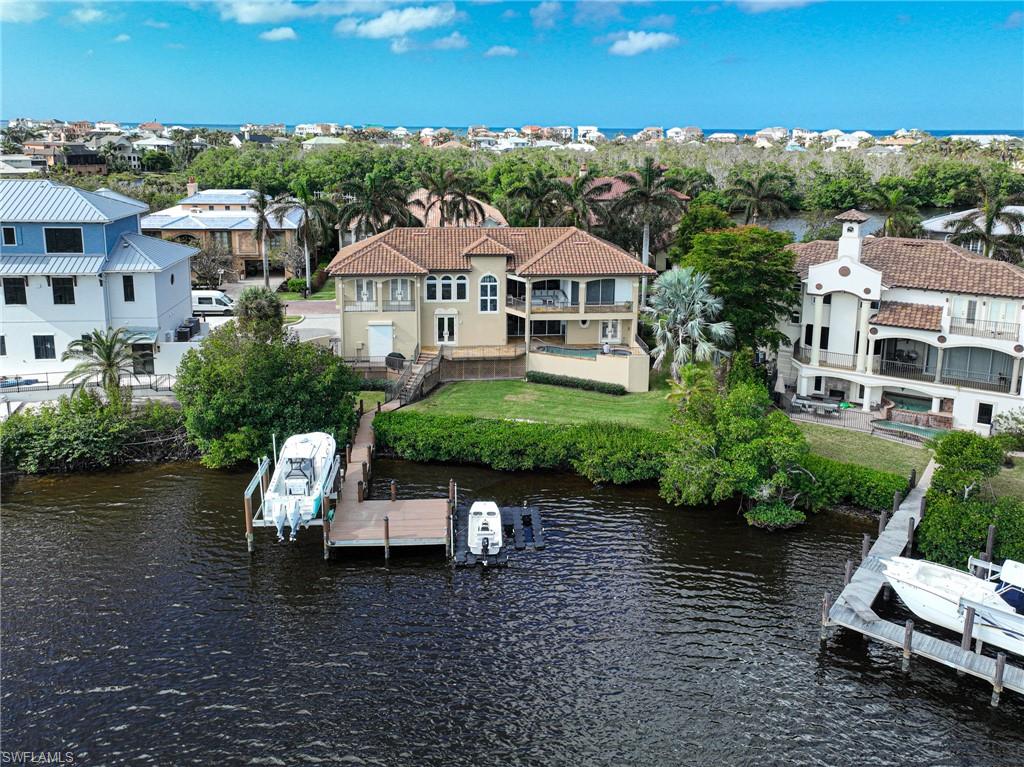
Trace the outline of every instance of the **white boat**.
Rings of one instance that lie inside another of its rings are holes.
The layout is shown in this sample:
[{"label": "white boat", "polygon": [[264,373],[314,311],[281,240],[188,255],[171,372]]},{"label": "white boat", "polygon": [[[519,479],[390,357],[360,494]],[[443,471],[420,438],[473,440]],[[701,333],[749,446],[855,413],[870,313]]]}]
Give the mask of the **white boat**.
[{"label": "white boat", "polygon": [[325,496],[333,492],[335,480],[340,464],[340,458],[336,452],[336,441],[331,435],[320,431],[290,436],[282,445],[273,475],[264,498],[264,517],[272,521],[278,532],[278,541],[284,541],[284,529],[286,525],[290,527],[290,540],[295,541],[298,530],[322,518]]},{"label": "white boat", "polygon": [[474,555],[479,555],[497,554],[503,544],[503,535],[500,508],[493,502],[478,502],[473,503],[470,509],[468,519],[468,548]]},{"label": "white boat", "polygon": [[976,613],[973,636],[983,642],[1024,656],[1024,563],[1008,560],[1001,566],[983,564],[989,571],[989,578],[978,578],[968,572],[921,560],[897,557],[882,561],[885,576],[906,606],[921,619],[962,634],[967,607],[974,607]]}]

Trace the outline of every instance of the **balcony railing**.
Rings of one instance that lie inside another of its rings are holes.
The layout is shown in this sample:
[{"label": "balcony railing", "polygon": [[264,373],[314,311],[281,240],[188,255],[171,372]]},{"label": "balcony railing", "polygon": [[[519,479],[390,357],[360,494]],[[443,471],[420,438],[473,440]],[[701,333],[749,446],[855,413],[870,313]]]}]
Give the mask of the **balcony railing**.
[{"label": "balcony railing", "polygon": [[506,306],[519,311],[525,312],[525,299],[506,294]]},{"label": "balcony railing", "polygon": [[[531,302],[531,313],[578,313],[581,309],[581,304],[568,299],[540,298],[534,297]],[[628,301],[624,302],[594,303],[582,303],[582,312],[587,313],[603,313],[618,312],[627,313],[633,311],[633,302]],[[522,312],[526,312],[526,302],[524,298],[506,295],[506,307]]]},{"label": "balcony railing", "polygon": [[[857,356],[854,354],[841,353],[822,350],[819,353],[819,359],[818,366],[835,368],[846,370],[856,370]],[[798,344],[794,349],[793,357],[799,361],[805,363],[810,363],[811,357],[811,349]]]},{"label": "balcony railing", "polygon": [[584,313],[628,312],[632,312],[633,308],[633,304],[630,300],[625,302],[597,303],[586,303],[583,308]]},{"label": "balcony railing", "polygon": [[952,369],[943,369],[939,383],[955,386],[1004,393],[1008,393],[1011,388],[1011,376],[1007,373],[983,373],[975,371]]},{"label": "balcony railing", "polygon": [[1020,336],[1020,327],[1019,323],[977,320],[960,317],[951,317],[950,322],[950,333],[982,338],[991,338],[1016,341]]},{"label": "balcony railing", "polygon": [[384,300],[382,304],[382,311],[387,312],[394,312],[415,311],[416,306],[414,302],[409,300]]},{"label": "balcony railing", "polygon": [[373,300],[369,300],[365,301],[344,301],[344,311],[349,312],[374,312],[378,311],[377,301]]},{"label": "balcony railing", "polygon": [[935,371],[926,369],[924,366],[914,363],[883,359],[879,361],[875,370],[881,375],[920,381],[930,381],[934,382],[935,376]]}]

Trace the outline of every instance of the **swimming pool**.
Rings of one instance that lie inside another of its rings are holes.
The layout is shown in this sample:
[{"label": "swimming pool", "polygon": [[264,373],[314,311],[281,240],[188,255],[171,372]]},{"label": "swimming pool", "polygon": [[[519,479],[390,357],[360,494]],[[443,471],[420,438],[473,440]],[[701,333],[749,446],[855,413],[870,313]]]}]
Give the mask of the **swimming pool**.
[{"label": "swimming pool", "polygon": [[876,419],[871,421],[872,425],[893,430],[906,432],[912,434],[928,439],[935,437],[945,432],[945,430],[881,419]]},{"label": "swimming pool", "polygon": [[[601,351],[599,347],[585,348],[575,348],[546,345],[538,348],[539,352],[563,356],[591,359],[595,359]],[[613,356],[629,356],[629,351],[622,349],[612,349],[610,353]]]},{"label": "swimming pool", "polygon": [[884,392],[883,396],[893,402],[896,407],[905,410],[909,410],[917,412],[927,412],[931,410],[931,402],[926,399],[895,394]]}]

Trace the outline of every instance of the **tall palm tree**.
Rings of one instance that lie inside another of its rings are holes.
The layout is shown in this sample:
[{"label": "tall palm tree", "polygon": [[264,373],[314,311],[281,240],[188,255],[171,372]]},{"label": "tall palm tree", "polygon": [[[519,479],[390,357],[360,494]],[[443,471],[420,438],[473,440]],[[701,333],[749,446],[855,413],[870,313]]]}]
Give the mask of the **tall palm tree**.
[{"label": "tall palm tree", "polygon": [[[635,215],[643,227],[641,254],[642,263],[646,266],[650,266],[650,244],[652,223],[680,215],[684,206],[684,197],[674,189],[673,182],[664,174],[664,168],[656,164],[652,157],[647,157],[639,171],[620,175],[616,178],[626,184],[628,190],[614,203],[613,212]],[[647,280],[646,275],[641,282],[641,305],[646,304]]]},{"label": "tall palm tree", "polygon": [[427,193],[427,199],[425,203],[417,201],[414,206],[421,209],[425,221],[431,210],[438,207],[441,227],[451,224],[459,226],[473,225],[484,220],[485,212],[482,203],[473,196],[474,184],[470,177],[452,169],[423,172],[420,176],[420,182]]},{"label": "tall palm tree", "polygon": [[916,199],[901,189],[885,190],[877,186],[866,197],[865,201],[869,207],[885,216],[882,233],[888,237],[913,237],[920,228],[919,208]]},{"label": "tall palm tree", "polygon": [[133,349],[133,344],[141,341],[142,337],[122,327],[117,329],[93,330],[89,336],[71,341],[62,355],[62,361],[79,360],[74,368],[64,376],[63,383],[75,383],[74,392],[80,392],[92,379],[97,379],[111,403],[121,402],[121,376],[135,376],[135,366],[138,356]]},{"label": "tall palm tree", "polygon": [[670,370],[673,380],[680,382],[680,371],[691,362],[710,362],[734,340],[734,331],[730,322],[717,320],[723,309],[723,301],[712,294],[707,276],[696,272],[691,267],[683,268],[675,266],[656,279],[652,287],[649,306],[644,306],[643,311],[650,316],[656,344],[650,353],[654,358],[654,368],[659,370],[666,360],[670,360]]},{"label": "tall palm tree", "polygon": [[529,221],[536,220],[538,228],[544,226],[544,221],[554,219],[562,209],[564,201],[563,190],[563,184],[540,168],[535,166],[528,174],[525,180],[510,192],[510,196],[525,201],[526,205],[525,218]]},{"label": "tall palm tree", "polygon": [[[1005,194],[994,179],[985,179],[980,184],[980,200],[978,209],[946,225],[952,232],[948,239],[954,244],[969,247],[974,243],[980,242],[984,257],[1019,263],[1024,253],[1024,214],[1010,209],[1011,197]],[[996,233],[999,227],[1005,227],[1008,231],[1003,234]]]},{"label": "tall palm tree", "polygon": [[395,226],[415,226],[419,222],[409,209],[408,194],[405,188],[392,177],[383,174],[369,173],[364,178],[347,181],[339,186],[336,195],[338,202],[338,225],[343,230],[356,226],[357,235],[375,234]]},{"label": "tall palm tree", "polygon": [[256,340],[270,342],[282,334],[284,323],[284,307],[277,293],[266,288],[250,287],[242,291],[234,306],[234,313],[239,327],[243,333]]},{"label": "tall palm tree", "polygon": [[613,185],[609,182],[598,182],[598,178],[591,170],[586,170],[579,173],[569,181],[560,181],[565,206],[560,219],[565,223],[590,231],[592,224],[603,204],[603,200]]},{"label": "tall palm tree", "polygon": [[304,186],[297,195],[293,196],[287,193],[279,195],[272,201],[271,214],[279,221],[290,212],[297,210],[302,213],[296,231],[296,237],[303,250],[307,294],[312,292],[311,277],[311,253],[327,240],[338,212],[337,208],[331,200],[325,196],[313,197]]},{"label": "tall palm tree", "polygon": [[724,192],[731,197],[730,211],[743,211],[746,224],[756,224],[760,218],[772,219],[786,215],[791,210],[784,197],[779,176],[773,171],[758,171],[751,177],[742,177],[735,180]]},{"label": "tall palm tree", "polygon": [[260,184],[250,197],[249,205],[254,214],[254,226],[252,235],[259,245],[263,271],[264,287],[269,288],[269,258],[267,250],[267,239],[273,230],[272,219],[278,220],[272,211],[272,201],[265,191],[264,187]]}]

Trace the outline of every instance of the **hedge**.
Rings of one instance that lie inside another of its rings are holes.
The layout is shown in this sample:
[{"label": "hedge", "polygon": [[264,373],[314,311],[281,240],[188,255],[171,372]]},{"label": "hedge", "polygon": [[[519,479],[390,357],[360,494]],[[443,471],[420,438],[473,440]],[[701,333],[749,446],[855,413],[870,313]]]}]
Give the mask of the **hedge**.
[{"label": "hedge", "polygon": [[789,506],[783,501],[779,500],[758,503],[743,515],[749,525],[769,530],[787,529],[803,524],[806,520],[806,516],[803,511]]},{"label": "hedge", "polygon": [[552,385],[591,391],[620,396],[626,394],[627,390],[624,386],[617,384],[534,371],[529,371],[526,375],[526,380],[532,383]]},{"label": "hedge", "polygon": [[895,492],[906,493],[909,479],[896,474],[857,465],[844,463],[812,454],[804,460],[804,471],[795,475],[793,485],[798,495],[797,504],[809,510],[814,511],[844,503],[879,512],[891,509]]},{"label": "hedge", "polygon": [[993,558],[998,561],[1007,558],[1024,562],[1024,500],[1013,497],[1005,497],[994,502],[977,497],[964,501],[950,495],[929,492],[925,514],[917,531],[917,546],[926,559],[961,569],[966,567],[968,558],[976,555],[984,549],[989,524],[997,526]]},{"label": "hedge", "polygon": [[401,410],[379,414],[373,423],[378,444],[405,459],[423,462],[441,462],[481,464],[497,470],[573,470],[592,481],[620,484],[656,479],[660,476],[669,442],[669,435],[640,428],[616,424],[590,423],[570,426],[510,420],[494,420],[461,415],[446,415]]}]

